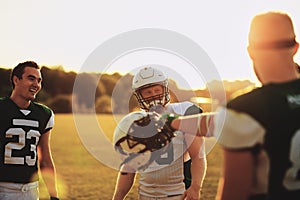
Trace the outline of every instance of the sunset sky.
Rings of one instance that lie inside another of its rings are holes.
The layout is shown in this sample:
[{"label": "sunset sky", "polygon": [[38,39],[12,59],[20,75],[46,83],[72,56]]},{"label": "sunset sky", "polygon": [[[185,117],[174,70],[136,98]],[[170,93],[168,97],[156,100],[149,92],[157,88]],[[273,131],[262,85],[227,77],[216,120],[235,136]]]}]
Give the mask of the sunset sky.
[{"label": "sunset sky", "polygon": [[[255,14],[271,10],[278,10],[286,12],[291,16],[295,26],[296,35],[300,36],[300,1],[294,0],[274,0],[270,1],[254,0],[250,1],[232,0],[227,1],[219,0],[206,1],[200,0],[183,1],[179,0],[155,0],[151,1],[133,0],[120,1],[112,0],[108,1],[90,0],[83,1],[59,0],[51,0],[47,1],[35,0],[18,1],[14,0],[0,0],[0,23],[1,27],[0,38],[0,66],[10,68],[23,61],[34,60],[40,65],[51,66],[63,66],[65,70],[72,70],[77,72],[86,70],[85,63],[89,62],[90,56],[98,48],[106,42],[112,40],[116,37],[128,32],[145,28],[149,29],[166,30],[185,37],[201,47],[213,63],[221,79],[233,80],[238,79],[248,79],[256,81],[246,49],[247,43],[247,35],[251,19]],[[206,81],[204,72],[196,72],[188,59],[183,59],[184,55],[172,54],[170,49],[163,51],[156,49],[149,49],[141,45],[139,50],[129,52],[125,52],[121,55],[115,55],[115,59],[111,61],[110,65],[102,68],[95,68],[91,71],[110,73],[116,71],[123,73],[134,71],[136,67],[151,63],[169,67],[171,71],[167,70],[167,74],[172,77],[174,72],[193,87],[200,87]],[[300,62],[300,54],[298,53],[295,58],[295,62]],[[121,42],[119,46],[126,45]],[[126,41],[130,43],[135,41]],[[101,59],[101,55],[97,56]]]}]

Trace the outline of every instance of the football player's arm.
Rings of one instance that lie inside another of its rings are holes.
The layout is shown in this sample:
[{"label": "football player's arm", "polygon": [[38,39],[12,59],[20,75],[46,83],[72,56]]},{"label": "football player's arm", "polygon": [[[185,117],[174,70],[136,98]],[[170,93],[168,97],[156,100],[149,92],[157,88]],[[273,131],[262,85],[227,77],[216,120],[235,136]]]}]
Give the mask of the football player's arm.
[{"label": "football player's arm", "polygon": [[123,200],[126,196],[132,187],[132,186],[134,182],[136,173],[130,172],[127,171],[131,171],[126,169],[126,165],[123,165],[121,168],[120,172],[119,172],[116,184],[114,193],[113,200]]},{"label": "football player's arm", "polygon": [[219,123],[218,118],[215,118],[216,129],[221,129],[222,131],[218,138],[218,142],[223,148],[224,159],[223,164],[223,173],[220,180],[216,199],[228,200],[235,199],[244,200],[249,199],[255,178],[255,172],[256,154],[253,148],[258,144],[261,144],[264,139],[265,130],[261,124],[252,117],[246,113],[238,112],[232,109],[225,109],[220,110],[220,113],[226,113],[226,118],[223,124]]},{"label": "football player's arm", "polygon": [[51,132],[49,129],[49,131],[41,135],[39,142],[38,148],[39,154],[39,162],[41,174],[48,190],[50,196],[53,197],[58,197],[57,187],[56,176],[56,172],[54,164],[51,153],[50,142],[50,138]]},{"label": "football player's arm", "polygon": [[184,194],[184,198],[188,197],[188,199],[200,199],[200,192],[202,187],[203,181],[205,177],[207,164],[205,153],[204,142],[204,137],[193,137],[195,136],[189,134],[185,134],[185,138],[187,142],[189,154],[192,160],[191,168],[192,180],[191,186],[186,190]]},{"label": "football player's arm", "polygon": [[187,116],[179,116],[179,117],[172,120],[170,124],[171,128],[173,129],[182,131],[186,133],[195,135],[200,136],[204,136],[209,137],[213,135],[213,128],[214,130],[213,124],[213,120],[215,113],[201,113],[203,114],[198,114]]},{"label": "football player's arm", "polygon": [[247,200],[249,197],[251,185],[253,182],[252,178],[253,176],[254,157],[251,151],[232,151],[224,149],[224,156],[223,175],[220,180],[217,195],[216,200],[233,200],[231,199]]}]

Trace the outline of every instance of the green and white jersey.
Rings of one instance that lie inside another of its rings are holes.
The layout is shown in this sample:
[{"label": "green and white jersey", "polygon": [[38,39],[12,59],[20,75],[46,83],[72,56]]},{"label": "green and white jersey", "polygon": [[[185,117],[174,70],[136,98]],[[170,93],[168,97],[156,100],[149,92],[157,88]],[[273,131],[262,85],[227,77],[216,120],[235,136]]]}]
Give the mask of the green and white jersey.
[{"label": "green and white jersey", "polygon": [[0,99],[0,173],[0,182],[5,182],[26,183],[36,181],[38,180],[37,169],[38,171],[38,161],[37,146],[41,135],[52,129],[54,122],[54,115],[51,109],[43,105],[37,103],[31,102],[29,107],[26,109],[20,109],[10,98],[6,97]]}]

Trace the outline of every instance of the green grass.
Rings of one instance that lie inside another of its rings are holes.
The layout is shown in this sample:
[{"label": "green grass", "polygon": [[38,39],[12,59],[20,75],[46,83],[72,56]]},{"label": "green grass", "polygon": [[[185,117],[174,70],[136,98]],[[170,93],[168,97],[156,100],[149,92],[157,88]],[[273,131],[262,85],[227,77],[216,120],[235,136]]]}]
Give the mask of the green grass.
[{"label": "green grass", "polygon": [[[59,192],[61,199],[76,200],[84,199],[85,200],[108,200],[112,198],[113,193],[118,171],[103,164],[90,154],[83,145],[76,131],[74,120],[72,115],[56,115],[55,126],[52,132],[51,144],[52,152],[56,167],[59,186]],[[222,158],[220,148],[216,145],[207,156],[208,164],[208,168],[202,192],[202,198],[200,199],[210,200],[214,199],[217,189],[218,180],[220,173]],[[98,115],[98,121],[103,131],[110,140],[112,139],[113,131],[116,125],[115,119],[110,115]],[[41,178],[40,185],[40,192],[41,199],[49,199],[44,183]],[[126,200],[133,200],[137,199],[137,181],[127,197]],[[86,127],[89,128],[88,119],[87,121]]]}]

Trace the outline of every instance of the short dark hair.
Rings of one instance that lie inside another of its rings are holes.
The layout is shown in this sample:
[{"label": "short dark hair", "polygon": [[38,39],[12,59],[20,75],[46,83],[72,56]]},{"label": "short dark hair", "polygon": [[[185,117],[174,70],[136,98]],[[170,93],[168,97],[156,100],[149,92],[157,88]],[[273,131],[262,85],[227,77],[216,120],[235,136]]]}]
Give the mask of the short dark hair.
[{"label": "short dark hair", "polygon": [[12,86],[13,89],[15,86],[13,81],[13,77],[15,76],[19,78],[17,79],[22,79],[22,76],[24,72],[24,68],[27,67],[31,67],[36,69],[40,69],[39,65],[33,61],[27,61],[20,63],[15,67],[14,68],[11,73],[10,79]]}]

